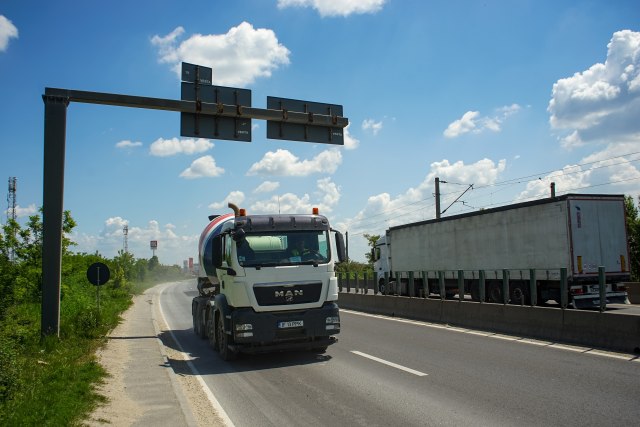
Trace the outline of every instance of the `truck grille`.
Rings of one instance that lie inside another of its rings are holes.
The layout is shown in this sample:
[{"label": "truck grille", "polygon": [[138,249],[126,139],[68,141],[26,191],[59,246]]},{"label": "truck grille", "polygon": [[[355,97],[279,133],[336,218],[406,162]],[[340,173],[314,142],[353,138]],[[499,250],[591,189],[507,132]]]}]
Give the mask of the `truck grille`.
[{"label": "truck grille", "polygon": [[299,304],[310,303],[319,301],[322,288],[322,282],[305,282],[303,283],[297,282],[295,283],[281,283],[255,284],[253,288],[258,305],[263,306],[269,306],[291,304]]}]

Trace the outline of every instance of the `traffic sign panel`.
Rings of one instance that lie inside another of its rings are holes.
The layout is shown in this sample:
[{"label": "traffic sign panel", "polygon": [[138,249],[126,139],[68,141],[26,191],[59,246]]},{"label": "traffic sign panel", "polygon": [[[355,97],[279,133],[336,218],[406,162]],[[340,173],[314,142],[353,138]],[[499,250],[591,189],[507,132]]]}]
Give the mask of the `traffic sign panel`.
[{"label": "traffic sign panel", "polygon": [[309,124],[286,123],[286,120],[281,122],[271,121],[267,121],[267,138],[322,143],[340,145],[344,145],[343,127],[323,126],[313,125],[313,115],[316,114],[326,115],[334,117],[342,117],[343,109],[341,105],[312,102],[306,101],[272,97],[267,97],[267,108],[271,110],[281,110],[292,111],[309,114]]},{"label": "traffic sign panel", "polygon": [[[239,118],[204,115],[196,113],[183,113],[181,115],[181,125],[180,132],[181,136],[241,141],[250,142],[252,137],[251,118]],[[204,103],[234,105],[245,107],[251,107],[251,90],[227,87],[206,85],[196,85],[195,83],[181,82],[181,99],[187,101],[199,101]]]},{"label": "traffic sign panel", "polygon": [[198,80],[199,84],[206,85],[212,85],[212,69],[210,68],[188,63],[182,62],[182,81],[189,82],[194,82]]}]

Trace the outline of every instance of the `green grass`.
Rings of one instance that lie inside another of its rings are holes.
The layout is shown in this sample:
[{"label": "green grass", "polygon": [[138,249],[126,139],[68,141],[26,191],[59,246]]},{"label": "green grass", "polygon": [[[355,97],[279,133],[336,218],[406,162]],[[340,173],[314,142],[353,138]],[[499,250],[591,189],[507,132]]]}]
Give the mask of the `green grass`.
[{"label": "green grass", "polygon": [[95,352],[106,343],[106,335],[119,323],[121,314],[131,305],[132,297],[161,282],[186,279],[178,269],[161,266],[146,274],[145,280],[137,283],[127,282],[125,286],[108,283],[100,288],[100,307],[97,303],[96,288],[87,282],[84,261],[77,266],[72,266],[63,280],[60,313],[60,337],[40,338],[40,303],[18,303],[8,308],[0,322],[0,426],[67,426],[82,425],[94,408],[106,399],[96,392],[96,386],[105,381],[107,374],[97,362]]}]

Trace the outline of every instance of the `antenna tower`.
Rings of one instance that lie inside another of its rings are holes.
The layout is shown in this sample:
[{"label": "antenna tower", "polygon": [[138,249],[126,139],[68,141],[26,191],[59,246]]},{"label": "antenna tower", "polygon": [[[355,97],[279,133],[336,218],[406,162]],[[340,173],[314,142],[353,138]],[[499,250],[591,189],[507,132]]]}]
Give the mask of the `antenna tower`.
[{"label": "antenna tower", "polygon": [[[17,177],[9,177],[8,182],[8,191],[7,200],[8,204],[7,215],[7,224],[10,220],[15,223],[16,217],[16,188]],[[15,249],[13,245],[9,249],[9,257],[11,262],[13,262],[15,258]],[[10,228],[12,231],[12,236],[15,241],[15,228]]]},{"label": "antenna tower", "polygon": [[123,241],[124,253],[128,253],[128,225],[124,225],[123,230],[123,234],[124,236]]}]

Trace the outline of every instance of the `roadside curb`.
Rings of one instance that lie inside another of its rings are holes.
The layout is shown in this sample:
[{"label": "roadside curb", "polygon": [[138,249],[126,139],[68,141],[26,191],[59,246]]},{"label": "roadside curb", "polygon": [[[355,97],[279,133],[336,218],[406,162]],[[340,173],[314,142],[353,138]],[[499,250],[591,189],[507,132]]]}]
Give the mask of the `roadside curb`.
[{"label": "roadside curb", "polygon": [[[164,361],[166,366],[170,368],[168,374],[171,384],[184,416],[185,417],[186,425],[190,427],[197,427],[198,424],[186,397],[176,377],[176,374],[171,366],[169,358],[167,354],[165,346],[160,338],[160,335],[163,331],[159,324],[164,322],[161,315],[159,321],[158,316],[157,307],[159,307],[158,294],[153,294],[151,301],[151,318],[156,336],[156,341],[159,347],[160,353]],[[143,295],[147,295],[148,290],[146,290]]]}]

